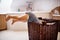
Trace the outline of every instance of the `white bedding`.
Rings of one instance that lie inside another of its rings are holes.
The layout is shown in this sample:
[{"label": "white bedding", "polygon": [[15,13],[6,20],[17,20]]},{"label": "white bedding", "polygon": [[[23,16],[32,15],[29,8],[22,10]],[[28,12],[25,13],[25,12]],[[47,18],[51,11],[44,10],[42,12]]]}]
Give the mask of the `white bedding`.
[{"label": "white bedding", "polygon": [[22,30],[28,30],[28,27],[27,22],[22,22],[18,21],[13,24],[12,23],[12,19],[10,19],[7,23],[7,29],[10,30],[17,30],[22,31],[20,30],[24,31]]},{"label": "white bedding", "polygon": [[28,31],[11,31],[8,30],[4,31],[0,31],[0,40],[28,40]]}]

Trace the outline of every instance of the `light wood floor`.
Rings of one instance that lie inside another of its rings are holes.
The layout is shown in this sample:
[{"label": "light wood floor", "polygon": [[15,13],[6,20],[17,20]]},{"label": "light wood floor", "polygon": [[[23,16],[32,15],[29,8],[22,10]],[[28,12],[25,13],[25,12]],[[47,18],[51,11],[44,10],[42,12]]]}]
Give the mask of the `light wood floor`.
[{"label": "light wood floor", "polygon": [[[28,37],[29,39],[28,35],[28,31],[9,31],[5,30],[7,31],[3,31],[1,32],[0,30],[0,40],[29,40]],[[58,32],[58,35],[57,40],[60,40],[60,32]]]},{"label": "light wood floor", "polygon": [[57,40],[60,40],[60,32],[58,32],[58,35]]}]

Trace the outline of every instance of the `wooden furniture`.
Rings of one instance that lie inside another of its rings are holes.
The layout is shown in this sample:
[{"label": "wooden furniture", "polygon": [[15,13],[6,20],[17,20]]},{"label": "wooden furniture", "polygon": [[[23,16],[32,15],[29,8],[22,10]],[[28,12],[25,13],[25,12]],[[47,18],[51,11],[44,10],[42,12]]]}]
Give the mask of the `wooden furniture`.
[{"label": "wooden furniture", "polygon": [[51,25],[47,24],[48,23],[43,22],[43,24],[39,24],[34,22],[28,22],[28,30],[29,36],[29,40],[57,40],[57,34],[58,32],[56,23],[55,23]]},{"label": "wooden furniture", "polygon": [[7,29],[6,20],[6,15],[2,14],[0,14],[0,31],[3,30]]},{"label": "wooden furniture", "polygon": [[58,32],[60,32],[60,6],[57,7],[52,10],[51,11],[51,16],[53,20],[57,20]]},{"label": "wooden furniture", "polygon": [[59,20],[60,20],[60,15],[53,15],[52,19]]},{"label": "wooden furniture", "polygon": [[57,7],[51,10],[51,15],[53,18],[53,15],[60,15],[60,6]]}]

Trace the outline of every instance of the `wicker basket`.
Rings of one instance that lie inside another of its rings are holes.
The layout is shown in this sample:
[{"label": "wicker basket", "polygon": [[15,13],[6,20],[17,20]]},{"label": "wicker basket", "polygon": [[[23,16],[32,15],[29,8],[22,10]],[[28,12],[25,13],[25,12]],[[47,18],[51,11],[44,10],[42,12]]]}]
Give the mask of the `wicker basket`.
[{"label": "wicker basket", "polygon": [[28,30],[29,36],[29,40],[57,40],[57,34],[58,32],[57,28],[56,23],[50,25],[49,23],[43,24],[45,25],[41,24],[40,24],[32,22],[28,22]]}]

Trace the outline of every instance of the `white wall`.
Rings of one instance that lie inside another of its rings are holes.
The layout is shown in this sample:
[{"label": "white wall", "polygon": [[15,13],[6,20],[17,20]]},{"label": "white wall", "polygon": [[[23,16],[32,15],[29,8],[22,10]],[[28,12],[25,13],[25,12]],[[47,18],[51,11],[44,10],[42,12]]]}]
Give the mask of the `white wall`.
[{"label": "white wall", "polygon": [[33,1],[31,0],[1,0],[0,7],[0,12],[18,12],[18,9],[22,9],[22,11],[25,11],[26,9],[27,3],[25,2],[29,1]]},{"label": "white wall", "polygon": [[27,6],[27,1],[33,1],[31,0],[13,0],[12,4],[11,5],[11,9],[12,11],[16,11],[17,13],[18,9],[21,9],[21,11],[25,11]]},{"label": "white wall", "polygon": [[54,8],[58,6],[60,6],[60,0],[13,0],[12,5],[11,4],[12,11],[18,11],[18,9],[22,9],[22,11],[25,11],[27,6],[27,3],[25,2],[29,1],[33,2],[33,7],[32,5],[33,10],[38,11],[50,11]]},{"label": "white wall", "polygon": [[60,0],[35,0],[33,4],[33,10],[42,11],[50,11],[54,8],[58,6],[60,6]]},{"label": "white wall", "polygon": [[12,1],[13,0],[1,0],[0,5],[0,12],[10,12],[11,8],[10,8]]},{"label": "white wall", "polygon": [[60,0],[1,0],[0,7],[0,12],[11,12],[9,11],[17,12],[19,10],[17,9],[22,9],[22,11],[25,11],[26,9],[27,3],[25,2],[29,1],[33,2],[33,7],[32,5],[33,10],[38,11],[49,11],[57,6],[60,6]]},{"label": "white wall", "polygon": [[23,8],[21,7],[26,5],[25,1],[27,0],[13,0],[12,4],[11,5],[11,9],[12,11],[16,11],[17,12],[19,8],[20,10],[20,7]]}]

